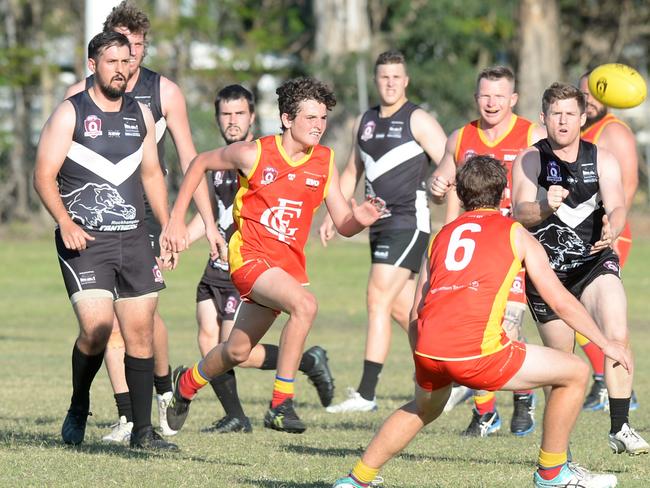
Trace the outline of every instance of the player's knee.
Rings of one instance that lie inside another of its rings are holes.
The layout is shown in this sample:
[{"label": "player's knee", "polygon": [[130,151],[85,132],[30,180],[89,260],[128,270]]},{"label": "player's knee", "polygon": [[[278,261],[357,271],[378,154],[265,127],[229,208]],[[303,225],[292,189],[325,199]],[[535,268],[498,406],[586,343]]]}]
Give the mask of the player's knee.
[{"label": "player's knee", "polygon": [[231,343],[226,343],[226,346],[224,352],[227,361],[233,365],[237,365],[242,363],[246,361],[249,357],[252,349],[245,345],[235,345]]},{"label": "player's knee", "polygon": [[586,389],[590,376],[590,368],[587,363],[577,356],[573,356],[573,363],[568,370],[573,373],[572,376],[572,380],[580,387]]},{"label": "player's knee", "polygon": [[112,324],[108,324],[104,325],[99,325],[89,329],[82,330],[79,335],[79,341],[83,342],[86,347],[91,350],[93,354],[101,351],[106,347],[112,332]]},{"label": "player's knee", "polygon": [[293,305],[292,316],[301,317],[305,322],[311,323],[316,316],[318,309],[318,304],[315,296],[310,293],[305,291],[301,296],[297,297]]},{"label": "player's knee", "polygon": [[614,341],[618,343],[628,345],[629,343],[629,332],[627,327],[623,326],[619,326],[617,327],[613,327],[609,329],[605,332],[605,336],[610,340]]}]

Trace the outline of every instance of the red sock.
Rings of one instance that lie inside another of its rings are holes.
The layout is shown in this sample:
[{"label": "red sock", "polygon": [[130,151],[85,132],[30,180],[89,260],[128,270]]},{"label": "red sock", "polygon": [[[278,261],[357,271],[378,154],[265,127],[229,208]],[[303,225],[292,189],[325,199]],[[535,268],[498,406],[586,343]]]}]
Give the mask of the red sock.
[{"label": "red sock", "polygon": [[604,375],[604,364],[605,358],[604,354],[601,349],[592,342],[588,342],[590,343],[585,344],[582,348],[590,363],[592,367],[594,374],[602,376]]},{"label": "red sock", "polygon": [[193,400],[196,395],[197,391],[207,384],[210,381],[200,373],[202,372],[198,362],[194,367],[187,369],[181,376],[178,383],[178,388],[182,397],[188,400]]},{"label": "red sock", "polygon": [[556,477],[559,473],[564,465],[559,465],[561,466],[557,466],[550,468],[546,468],[538,467],[538,473],[540,477],[546,480],[550,480]]},{"label": "red sock", "polygon": [[493,392],[489,392],[484,395],[475,395],[474,398],[475,407],[479,414],[479,415],[483,415],[487,413],[494,412],[496,407],[496,397]]},{"label": "red sock", "polygon": [[276,375],[274,386],[272,399],[271,404],[271,408],[275,408],[282,403],[287,399],[294,397],[294,379],[286,378],[282,378]]}]

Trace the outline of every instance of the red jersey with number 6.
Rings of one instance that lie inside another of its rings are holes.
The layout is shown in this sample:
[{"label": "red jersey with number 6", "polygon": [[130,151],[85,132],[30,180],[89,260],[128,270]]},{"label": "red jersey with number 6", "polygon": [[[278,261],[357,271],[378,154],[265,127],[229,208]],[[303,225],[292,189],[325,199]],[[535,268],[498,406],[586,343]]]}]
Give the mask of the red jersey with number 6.
[{"label": "red jersey with number 6", "polygon": [[443,227],[431,242],[429,250],[430,281],[418,318],[418,336],[415,354],[439,360],[465,360],[490,355],[503,349],[510,341],[501,325],[508,295],[514,279],[521,268],[521,261],[517,256],[514,241],[515,230],[521,225],[511,219],[503,216],[496,209],[479,209],[466,213]]},{"label": "red jersey with number 6", "polygon": [[303,284],[308,283],[305,265],[304,248],[309,235],[313,215],[326,196],[333,166],[333,151],[325,146],[317,145],[311,148],[307,155],[299,161],[292,161],[281,144],[281,135],[271,135],[257,140],[258,151],[257,161],[247,176],[239,176],[239,187],[233,206],[233,217],[237,228],[229,242],[229,263],[232,274],[248,262],[257,259],[263,259],[273,267],[280,267]]}]

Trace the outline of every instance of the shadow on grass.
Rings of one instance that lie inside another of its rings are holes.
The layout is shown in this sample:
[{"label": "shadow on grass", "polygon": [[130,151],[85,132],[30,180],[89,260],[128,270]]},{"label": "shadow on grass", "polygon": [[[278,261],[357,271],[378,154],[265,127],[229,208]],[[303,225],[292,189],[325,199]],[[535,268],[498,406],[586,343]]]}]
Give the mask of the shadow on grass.
[{"label": "shadow on grass", "polygon": [[99,441],[86,441],[78,446],[67,445],[63,443],[59,434],[46,433],[42,432],[10,431],[5,429],[0,429],[0,447],[14,448],[19,447],[29,447],[60,449],[66,449],[72,452],[77,452],[87,454],[119,456],[129,459],[177,459],[214,465],[215,464],[247,466],[245,463],[221,462],[217,459],[193,455],[190,451],[181,448],[181,452],[166,452],[150,450],[131,449],[127,444],[112,444]]},{"label": "shadow on grass", "polygon": [[331,487],[331,483],[317,482],[302,482],[289,481],[267,480],[252,479],[248,478],[249,479],[240,479],[241,482],[257,488],[325,488]]},{"label": "shadow on grass", "polygon": [[[428,461],[455,463],[470,463],[491,465],[495,463],[495,459],[489,458],[478,458],[465,455],[452,456],[446,455],[434,455],[436,456],[408,453],[403,453],[396,456],[404,460],[417,462]],[[333,448],[323,448],[293,445],[284,445],[279,449],[297,454],[305,455],[331,457],[359,456],[363,453],[363,449]],[[507,461],[498,461],[507,464],[529,466],[531,465],[531,460],[521,460],[511,459]]]},{"label": "shadow on grass", "polygon": [[323,424],[318,426],[319,429],[328,430],[342,430],[346,431],[357,430],[372,432],[376,430],[384,419],[383,417],[376,417],[369,420],[367,416],[362,417],[364,418],[360,418],[355,421],[341,421]]}]

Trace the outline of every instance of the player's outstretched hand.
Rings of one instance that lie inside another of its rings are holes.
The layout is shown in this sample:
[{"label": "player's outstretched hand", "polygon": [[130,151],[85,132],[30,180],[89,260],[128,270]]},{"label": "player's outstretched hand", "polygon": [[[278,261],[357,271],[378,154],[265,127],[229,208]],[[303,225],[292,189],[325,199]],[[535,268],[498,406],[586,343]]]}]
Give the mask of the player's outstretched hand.
[{"label": "player's outstretched hand", "polygon": [[591,246],[590,254],[594,254],[612,246],[613,242],[613,236],[608,218],[606,214],[602,218],[603,227],[602,225],[601,235],[600,239]]},{"label": "player's outstretched hand", "polygon": [[630,374],[632,374],[632,358],[630,350],[622,344],[614,341],[609,341],[606,346],[602,349],[605,356],[615,361],[614,367],[621,366]]},{"label": "player's outstretched hand", "polygon": [[71,219],[63,223],[59,224],[59,228],[62,240],[66,248],[70,250],[74,250],[78,251],[86,249],[87,245],[87,241],[93,241],[96,239],[90,235],[82,228]]},{"label": "player's outstretched hand", "polygon": [[367,227],[371,225],[383,215],[387,212],[385,203],[382,199],[375,197],[367,196],[365,201],[359,206],[354,199],[350,199],[350,203],[354,217],[360,224]]},{"label": "player's outstretched hand", "polygon": [[321,242],[324,247],[327,247],[327,241],[331,240],[334,236],[336,232],[335,229],[334,224],[330,216],[326,215],[324,219],[322,224],[319,229],[319,234]]},{"label": "player's outstretched hand", "polygon": [[554,213],[561,205],[564,200],[569,195],[569,191],[560,185],[550,185],[547,194],[547,199],[549,207],[550,207]]},{"label": "player's outstretched hand", "polygon": [[190,239],[189,238],[189,234],[186,226],[184,222],[176,222],[171,218],[163,230],[160,237],[160,243],[161,249],[177,253],[186,250],[189,246]]}]

